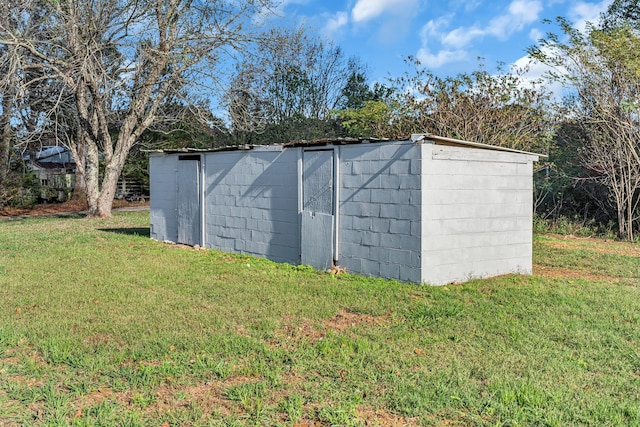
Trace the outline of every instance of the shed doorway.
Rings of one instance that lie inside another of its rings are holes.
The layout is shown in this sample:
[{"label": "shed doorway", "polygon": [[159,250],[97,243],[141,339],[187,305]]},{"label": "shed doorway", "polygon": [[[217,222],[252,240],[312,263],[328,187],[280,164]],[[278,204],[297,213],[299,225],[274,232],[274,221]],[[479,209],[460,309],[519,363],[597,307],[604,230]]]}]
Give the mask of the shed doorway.
[{"label": "shed doorway", "polygon": [[201,239],[201,199],[200,195],[201,191],[201,168],[200,155],[180,155],[177,164],[177,213],[178,235],[177,243],[187,244],[193,246],[202,244]]},{"label": "shed doorway", "polygon": [[304,149],[302,159],[303,170],[302,175],[301,252],[301,264],[310,265],[317,269],[325,270],[332,267],[334,258],[333,244],[335,221],[335,192],[334,149]]}]

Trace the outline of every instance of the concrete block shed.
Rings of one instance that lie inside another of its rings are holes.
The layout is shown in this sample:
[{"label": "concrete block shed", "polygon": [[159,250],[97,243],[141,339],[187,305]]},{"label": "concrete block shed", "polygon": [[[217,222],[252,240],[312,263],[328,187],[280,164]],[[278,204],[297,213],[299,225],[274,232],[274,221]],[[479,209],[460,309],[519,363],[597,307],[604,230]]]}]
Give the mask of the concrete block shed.
[{"label": "concrete block shed", "polygon": [[438,285],[510,273],[530,274],[532,270],[532,216],[533,164],[540,155],[476,143],[422,134],[405,139],[389,141],[331,140],[208,151],[163,151],[150,153],[151,238],[254,255],[280,262],[308,264],[323,270],[338,265],[350,272],[410,282]]}]

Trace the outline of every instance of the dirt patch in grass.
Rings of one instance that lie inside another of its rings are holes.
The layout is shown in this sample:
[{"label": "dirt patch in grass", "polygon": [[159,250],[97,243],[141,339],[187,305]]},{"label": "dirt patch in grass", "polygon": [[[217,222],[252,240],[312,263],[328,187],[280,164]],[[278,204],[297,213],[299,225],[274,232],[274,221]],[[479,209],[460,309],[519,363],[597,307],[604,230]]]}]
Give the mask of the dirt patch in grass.
[{"label": "dirt patch in grass", "polygon": [[389,316],[374,316],[367,314],[354,313],[344,310],[340,310],[339,312],[319,324],[315,324],[309,320],[290,317],[285,318],[281,329],[275,331],[276,339],[271,340],[270,344],[283,346],[282,338],[293,343],[298,342],[304,338],[311,342],[316,342],[324,338],[329,331],[344,332],[351,328],[364,325],[373,328],[384,324],[389,321]]},{"label": "dirt patch in grass", "polygon": [[30,387],[41,387],[44,383],[44,379],[36,379],[21,375],[13,375],[6,378],[7,383],[11,383],[16,384],[23,386]]},{"label": "dirt patch in grass", "polygon": [[118,341],[110,334],[101,333],[99,334],[91,335],[84,339],[84,343],[90,345],[98,345],[115,344],[119,350],[125,347],[123,341]]},{"label": "dirt patch in grass", "polygon": [[122,404],[127,404],[131,400],[128,396],[128,392],[115,392],[109,388],[101,387],[79,398],[72,406],[79,409],[85,407],[89,407],[100,404],[107,399],[110,399]]},{"label": "dirt patch in grass", "polygon": [[[235,376],[222,380],[214,380],[181,387],[170,384],[164,384],[159,386],[154,393],[156,401],[143,409],[145,413],[157,415],[175,412],[181,408],[196,407],[200,409],[203,414],[217,414],[225,417],[242,415],[244,411],[242,407],[242,403],[225,397],[225,391],[231,387],[238,386],[259,381],[257,377]],[[129,406],[134,405],[133,398],[134,393],[130,392],[112,394],[113,398],[122,404]],[[270,396],[270,401],[275,397]]]},{"label": "dirt patch in grass", "polygon": [[324,322],[324,328],[341,332],[342,332],[349,328],[357,326],[364,325],[371,327],[376,327],[388,322],[388,316],[374,316],[366,314],[354,313],[342,310],[335,315]]},{"label": "dirt patch in grass", "polygon": [[383,409],[375,409],[364,407],[362,407],[357,409],[358,418],[363,421],[364,426],[381,426],[388,427],[415,426],[420,425],[418,418],[406,418],[399,415],[393,414]]},{"label": "dirt patch in grass", "polygon": [[5,363],[8,365],[18,365],[24,363],[25,360],[28,360],[30,364],[43,368],[49,365],[42,354],[31,346],[29,345],[24,347],[19,342],[18,347],[8,348],[0,358],[0,362]]},{"label": "dirt patch in grass", "polygon": [[553,279],[577,279],[592,280],[613,281],[617,281],[621,279],[621,277],[606,275],[595,274],[585,270],[572,269],[563,267],[556,267],[541,265],[533,265],[533,274],[537,276]]},{"label": "dirt patch in grass", "polygon": [[[182,387],[166,384],[159,386],[153,393],[155,397],[155,402],[143,408],[143,412],[156,417],[164,414],[176,412],[182,408],[197,407],[206,418],[211,414],[217,414],[224,417],[235,416],[242,416],[245,412],[241,402],[234,401],[225,397],[225,392],[228,388],[257,381],[255,377],[236,376],[220,381],[207,381],[195,385]],[[124,407],[131,407],[136,405],[134,401],[135,391],[115,392],[109,388],[101,388],[79,398],[70,404],[72,409],[71,413],[74,418],[80,417],[86,409],[102,403],[106,400],[110,400]],[[357,416],[364,426],[419,426],[419,418],[407,418],[390,412],[384,409],[362,406],[357,409]],[[283,381],[287,386],[282,389],[282,393],[271,395],[266,399],[268,404],[274,405],[289,392],[299,383],[305,382],[297,373],[284,376]],[[307,416],[296,421],[292,426],[303,427],[319,427],[327,425],[320,421],[311,419],[317,411],[314,405],[303,405],[303,412]],[[286,414],[281,414],[281,421],[285,422],[287,418]],[[42,409],[33,407],[34,414]]]},{"label": "dirt patch in grass", "polygon": [[[179,387],[168,384],[163,384],[153,391],[154,402],[143,408],[145,413],[157,415],[173,412],[181,408],[196,406],[202,409],[204,414],[218,413],[223,416],[238,415],[241,411],[238,404],[224,397],[224,392],[228,387],[256,381],[256,378],[242,377],[237,376],[221,381],[208,381],[191,386]],[[136,407],[136,395],[141,394],[141,390],[131,390],[116,392],[107,387],[102,387],[86,395],[77,397],[71,404],[75,418],[81,416],[84,410],[100,404],[107,400],[114,402],[124,408]]]},{"label": "dirt patch in grass", "polygon": [[165,413],[171,412],[180,407],[196,406],[202,409],[204,413],[208,413],[217,412],[223,416],[227,416],[238,413],[238,404],[224,397],[224,390],[228,387],[243,383],[240,379],[235,378],[224,382],[206,382],[178,389],[170,386],[161,386],[156,394],[158,400],[156,404],[151,406],[147,410],[152,412]]},{"label": "dirt patch in grass", "polygon": [[582,238],[574,236],[557,236],[553,235],[554,240],[547,241],[543,240],[538,243],[558,249],[569,250],[583,249],[584,250],[607,254],[631,256],[640,256],[640,246],[634,243],[603,239],[591,238]]}]

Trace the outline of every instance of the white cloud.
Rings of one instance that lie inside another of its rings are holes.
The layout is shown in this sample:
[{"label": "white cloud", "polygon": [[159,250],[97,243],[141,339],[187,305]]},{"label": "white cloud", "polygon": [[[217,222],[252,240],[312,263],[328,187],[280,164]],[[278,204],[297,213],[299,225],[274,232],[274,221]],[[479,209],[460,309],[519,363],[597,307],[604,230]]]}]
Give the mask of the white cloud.
[{"label": "white cloud", "polygon": [[512,2],[509,6],[509,15],[512,17],[517,18],[519,24],[524,23],[529,23],[537,20],[539,15],[543,8],[541,2],[536,0],[533,1],[529,0],[517,0]]},{"label": "white cloud", "polygon": [[[546,65],[535,60],[527,54],[517,60],[512,65],[512,67],[517,70],[525,70],[520,77],[522,85],[530,87],[544,79],[548,72],[561,73],[565,72],[561,69],[553,69],[547,65]],[[544,87],[551,95],[551,99],[558,102],[562,100],[563,94],[567,91],[559,81],[546,80],[544,83]]]},{"label": "white cloud", "polygon": [[509,5],[508,12],[491,20],[489,26],[484,30],[486,34],[489,34],[499,38],[505,38],[517,31],[521,30],[527,25],[537,21],[543,9],[541,2],[537,0],[515,0]]},{"label": "white cloud", "polygon": [[596,24],[600,18],[600,14],[606,11],[613,0],[604,0],[596,3],[585,2],[581,1],[575,3],[569,8],[568,15],[569,20],[574,23],[574,26],[581,31],[585,31],[588,22]]},{"label": "white cloud", "polygon": [[[447,29],[453,20],[453,15],[442,16],[436,20],[431,20],[424,25],[421,31],[422,46],[417,55],[419,57],[428,58],[432,63],[442,65],[447,63],[466,59],[467,54],[466,47],[486,37],[494,37],[500,39],[506,39],[514,33],[522,30],[528,25],[538,20],[543,9],[541,0],[513,0],[504,12],[490,20],[486,26],[475,25],[467,27],[459,27],[449,31]],[[437,43],[443,48],[436,54],[431,54],[435,50],[430,47]]]},{"label": "white cloud", "polygon": [[514,0],[509,6],[505,13],[493,18],[486,27],[475,26],[467,27],[459,27],[445,34],[440,34],[440,42],[444,45],[453,48],[463,48],[473,41],[486,36],[491,36],[502,39],[507,38],[515,32],[521,30],[527,25],[538,20],[543,8],[540,0]]},{"label": "white cloud", "polygon": [[529,37],[530,39],[536,43],[545,36],[544,32],[543,32],[537,28],[533,28],[530,30]]},{"label": "white cloud", "polygon": [[437,68],[449,63],[463,61],[467,58],[468,54],[465,50],[442,50],[434,54],[430,52],[424,47],[419,49],[415,57],[420,61],[422,65],[432,69]]},{"label": "white cloud", "polygon": [[[422,46],[416,54],[416,57],[421,63],[429,68],[437,68],[449,63],[466,60],[467,56],[467,51],[453,47],[443,49],[434,54],[430,49],[429,46],[434,38],[441,44],[444,32],[443,29],[447,28],[454,17],[453,13],[448,15],[442,16],[435,20],[431,20],[422,27],[420,34]],[[452,46],[455,43],[451,42]]]},{"label": "white cloud", "polygon": [[450,14],[450,15],[441,16],[436,20],[430,20],[423,27],[420,34],[424,42],[428,36],[439,36],[443,31],[440,29],[448,27],[454,15]]},{"label": "white cloud", "polygon": [[448,33],[441,36],[440,40],[443,45],[453,48],[461,48],[467,46],[470,42],[478,37],[483,37],[486,33],[486,31],[475,27],[469,28],[458,28]]},{"label": "white cloud", "polygon": [[338,11],[328,19],[322,31],[325,36],[332,38],[335,36],[335,33],[348,24],[349,20],[347,12],[342,11]]},{"label": "white cloud", "polygon": [[364,22],[375,18],[386,12],[392,13],[395,15],[404,15],[417,13],[419,9],[418,7],[417,0],[358,0],[352,10],[351,14],[354,22]]}]

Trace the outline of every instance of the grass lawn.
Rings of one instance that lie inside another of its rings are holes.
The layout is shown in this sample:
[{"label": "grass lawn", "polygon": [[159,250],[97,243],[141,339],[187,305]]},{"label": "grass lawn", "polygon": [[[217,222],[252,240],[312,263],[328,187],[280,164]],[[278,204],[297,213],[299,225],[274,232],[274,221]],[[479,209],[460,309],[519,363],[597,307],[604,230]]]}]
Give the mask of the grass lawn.
[{"label": "grass lawn", "polygon": [[209,250],[199,251],[149,240],[148,212],[131,212],[103,221],[75,216],[0,220],[0,425],[148,426],[217,425],[361,426],[416,425],[553,425],[640,425],[640,246],[626,243],[543,235],[534,238],[534,276],[508,276],[443,287],[426,287],[349,275],[333,276],[308,269]]}]

